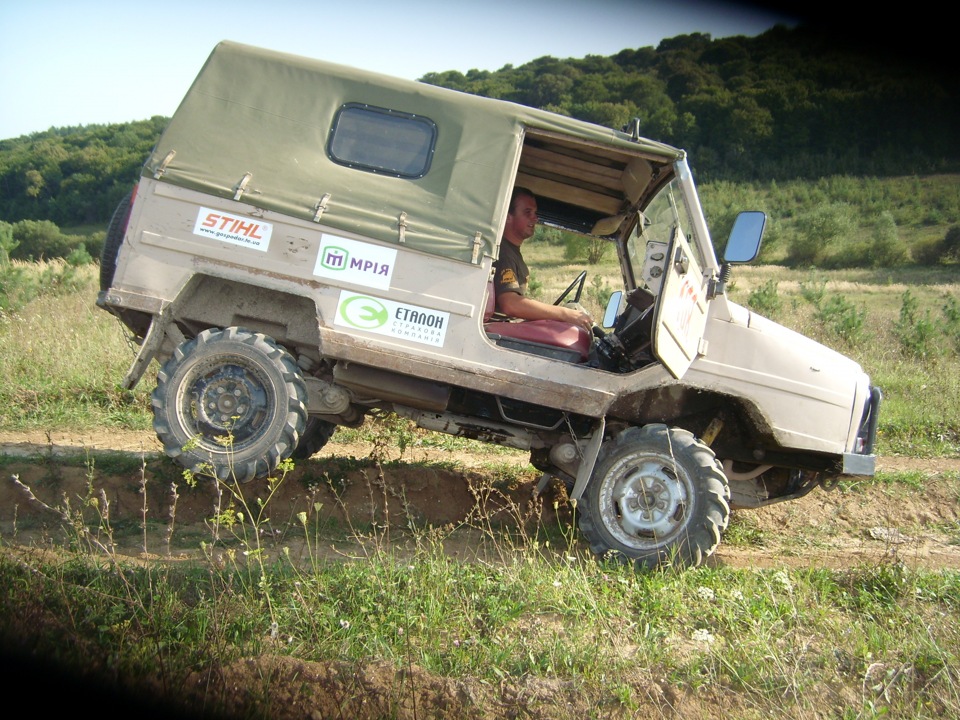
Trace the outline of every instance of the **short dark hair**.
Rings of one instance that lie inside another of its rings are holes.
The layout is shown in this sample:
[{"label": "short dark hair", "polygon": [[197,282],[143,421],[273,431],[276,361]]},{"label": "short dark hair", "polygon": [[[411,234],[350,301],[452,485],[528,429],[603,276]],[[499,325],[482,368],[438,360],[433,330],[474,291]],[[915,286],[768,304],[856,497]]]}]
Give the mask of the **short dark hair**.
[{"label": "short dark hair", "polygon": [[524,196],[536,201],[536,198],[533,192],[526,188],[521,186],[515,186],[512,192],[508,213],[513,213],[515,209],[515,202],[518,197]]}]

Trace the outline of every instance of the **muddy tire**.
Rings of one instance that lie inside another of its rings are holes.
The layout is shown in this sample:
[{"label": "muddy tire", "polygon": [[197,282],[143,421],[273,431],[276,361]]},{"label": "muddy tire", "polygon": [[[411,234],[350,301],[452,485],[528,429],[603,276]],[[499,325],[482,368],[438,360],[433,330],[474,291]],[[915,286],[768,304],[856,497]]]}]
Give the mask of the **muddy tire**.
[{"label": "muddy tire", "polygon": [[602,446],[594,472],[579,505],[579,525],[593,552],[602,556],[610,555],[644,568],[672,565],[691,567],[701,564],[718,546],[729,519],[729,485],[712,451],[687,431],[659,424],[626,430]]},{"label": "muddy tire", "polygon": [[119,251],[122,244],[129,221],[132,203],[132,193],[127,195],[119,203],[112,216],[108,227],[100,261],[100,290],[108,290],[112,285],[116,269]]},{"label": "muddy tire", "polygon": [[321,450],[328,442],[336,430],[337,425],[312,416],[307,420],[305,429],[296,448],[291,457],[299,460],[309,458]]},{"label": "muddy tire", "polygon": [[167,455],[196,474],[243,482],[267,475],[296,448],[306,425],[306,387],[294,358],[267,336],[233,327],[222,330],[208,330],[181,345],[159,371],[157,386],[152,395],[154,427]]}]

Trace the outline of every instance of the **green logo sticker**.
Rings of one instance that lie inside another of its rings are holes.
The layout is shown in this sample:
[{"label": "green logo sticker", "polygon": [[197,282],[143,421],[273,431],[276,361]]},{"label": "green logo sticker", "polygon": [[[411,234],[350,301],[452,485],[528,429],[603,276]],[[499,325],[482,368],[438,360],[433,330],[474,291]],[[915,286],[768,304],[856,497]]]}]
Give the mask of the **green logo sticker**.
[{"label": "green logo sticker", "polygon": [[380,302],[370,297],[358,295],[348,299],[342,303],[340,310],[341,318],[348,324],[359,329],[372,330],[382,327],[387,323],[389,315],[387,308]]},{"label": "green logo sticker", "polygon": [[320,257],[318,259],[318,265],[326,269],[338,272],[345,270],[348,266],[350,255],[348,251],[341,247],[331,245],[322,248]]}]

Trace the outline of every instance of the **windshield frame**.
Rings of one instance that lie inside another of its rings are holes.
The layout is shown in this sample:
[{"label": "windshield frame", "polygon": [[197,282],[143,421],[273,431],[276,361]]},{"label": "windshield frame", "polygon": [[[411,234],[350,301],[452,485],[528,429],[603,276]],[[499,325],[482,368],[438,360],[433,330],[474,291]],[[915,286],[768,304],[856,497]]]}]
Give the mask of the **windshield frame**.
[{"label": "windshield frame", "polygon": [[644,280],[647,244],[651,242],[660,243],[666,250],[678,228],[682,231],[705,275],[715,274],[719,267],[688,164],[685,159],[674,163],[675,171],[670,179],[664,183],[647,199],[633,224],[623,237],[621,243],[621,261],[623,266],[626,289],[645,286],[654,291]]}]

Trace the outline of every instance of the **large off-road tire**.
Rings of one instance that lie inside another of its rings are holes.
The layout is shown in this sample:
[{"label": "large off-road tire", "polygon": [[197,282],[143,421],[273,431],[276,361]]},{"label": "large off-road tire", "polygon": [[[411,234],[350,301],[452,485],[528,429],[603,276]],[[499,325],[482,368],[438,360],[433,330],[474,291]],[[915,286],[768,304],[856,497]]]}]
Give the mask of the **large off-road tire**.
[{"label": "large off-road tire", "polygon": [[132,193],[127,195],[120,201],[113,214],[108,227],[100,261],[100,290],[108,290],[112,285],[116,269],[119,250],[122,244],[129,221],[132,203]]},{"label": "large off-road tire", "polygon": [[155,430],[168,456],[199,475],[216,475],[217,479],[245,482],[272,472],[283,458],[289,457],[297,446],[306,424],[306,386],[294,358],[271,339],[261,334],[231,326],[224,330],[208,330],[180,345],[159,372],[157,386],[152,395]]},{"label": "large off-road tire", "polygon": [[649,425],[626,430],[602,446],[594,472],[579,504],[580,513],[579,526],[594,553],[603,556],[609,554],[640,567],[651,568],[672,564],[684,567],[697,566],[716,550],[729,519],[729,485],[713,452],[687,431],[662,425]]},{"label": "large off-road tire", "polygon": [[337,425],[315,417],[309,417],[304,431],[297,446],[291,456],[297,460],[310,458],[324,447],[337,429]]}]

